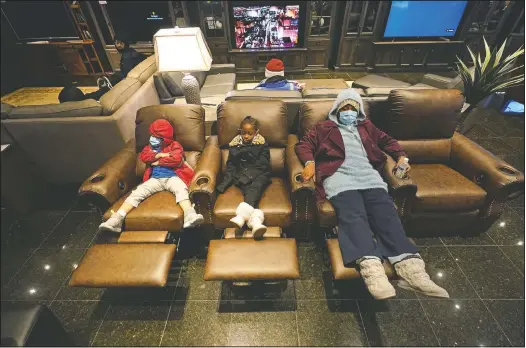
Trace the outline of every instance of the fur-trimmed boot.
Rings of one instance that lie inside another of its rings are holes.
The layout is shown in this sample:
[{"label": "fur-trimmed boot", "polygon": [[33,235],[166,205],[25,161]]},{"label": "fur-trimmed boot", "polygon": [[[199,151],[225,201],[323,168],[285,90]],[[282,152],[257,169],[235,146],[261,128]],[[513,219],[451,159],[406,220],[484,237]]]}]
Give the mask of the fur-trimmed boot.
[{"label": "fur-trimmed boot", "polygon": [[244,202],[243,202],[238,205],[238,206],[236,210],[236,216],[229,221],[233,222],[238,228],[242,229],[245,224],[250,217],[254,210],[254,208],[248,204]]},{"label": "fur-trimmed boot", "polygon": [[262,210],[258,209],[254,209],[247,223],[248,227],[252,229],[253,237],[254,239],[258,240],[262,239],[267,229],[267,227],[263,224],[264,218],[264,214]]},{"label": "fur-trimmed boot", "polygon": [[381,261],[376,258],[367,258],[359,262],[360,273],[368,290],[375,299],[380,300],[384,300],[396,296],[396,292],[394,288],[391,284],[388,279]]},{"label": "fur-trimmed boot", "polygon": [[447,291],[439,286],[431,280],[425,269],[425,264],[423,260],[419,258],[408,258],[399,262],[394,265],[396,272],[402,279],[398,282],[398,286],[405,289],[415,291],[427,296],[445,298],[449,298],[449,295]]}]

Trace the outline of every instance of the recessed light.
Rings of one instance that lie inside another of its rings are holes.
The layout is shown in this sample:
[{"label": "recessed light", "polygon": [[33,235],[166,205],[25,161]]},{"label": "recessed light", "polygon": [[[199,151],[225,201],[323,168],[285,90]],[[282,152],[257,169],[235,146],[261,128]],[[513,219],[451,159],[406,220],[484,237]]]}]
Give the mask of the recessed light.
[{"label": "recessed light", "polygon": [[523,241],[519,241],[518,243],[517,241],[517,245],[522,246],[523,245]]},{"label": "recessed light", "polygon": [[76,269],[78,266],[78,264],[76,263],[73,264],[73,269]]},{"label": "recessed light", "polygon": [[455,308],[458,309],[460,309],[460,305],[456,304],[455,303]]},{"label": "recessed light", "polygon": [[503,227],[507,224],[504,222],[500,222],[499,225],[501,227]]},{"label": "recessed light", "polygon": [[44,269],[47,270],[49,270],[51,268],[49,264],[45,264],[47,265],[44,265]]},{"label": "recessed light", "polygon": [[442,272],[438,272],[437,275],[440,279],[441,278],[443,277],[443,273]]},{"label": "recessed light", "polygon": [[32,288],[30,289],[29,290],[29,294],[31,294],[31,295],[36,293],[36,289]]}]

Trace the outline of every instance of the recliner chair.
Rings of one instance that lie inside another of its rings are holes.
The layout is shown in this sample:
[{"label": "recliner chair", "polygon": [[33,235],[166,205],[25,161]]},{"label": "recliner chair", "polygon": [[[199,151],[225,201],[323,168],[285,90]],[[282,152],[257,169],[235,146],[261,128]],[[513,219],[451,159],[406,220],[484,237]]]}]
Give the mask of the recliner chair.
[{"label": "recliner chair", "polygon": [[[159,192],[148,198],[126,216],[123,227],[123,232],[119,234],[105,233],[116,238],[100,239],[110,243],[93,245],[86,253],[71,278],[70,286],[108,287],[119,286],[165,286],[172,260],[176,251],[176,233],[182,230],[184,215],[171,192]],[[207,173],[214,172],[219,165],[216,137],[205,140],[205,130],[204,109],[197,105],[157,105],[141,108],[137,113],[135,139],[128,142],[124,148],[104,164],[83,183],[79,190],[79,196],[91,200],[105,213],[103,218],[108,220],[112,210],[116,211],[135,187],[141,183],[146,166],[138,157],[138,154],[148,142],[150,135],[148,129],[152,122],[161,118],[169,121],[174,129],[174,138],[184,147],[186,160],[196,172],[189,188],[191,198],[198,212],[202,213],[207,224],[211,224],[211,196],[205,188],[213,182]]]}]

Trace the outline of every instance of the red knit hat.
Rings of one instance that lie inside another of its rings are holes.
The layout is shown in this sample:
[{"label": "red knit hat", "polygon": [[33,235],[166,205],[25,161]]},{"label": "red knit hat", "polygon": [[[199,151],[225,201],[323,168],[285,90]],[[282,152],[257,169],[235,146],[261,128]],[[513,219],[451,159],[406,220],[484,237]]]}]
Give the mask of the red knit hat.
[{"label": "red knit hat", "polygon": [[265,73],[265,78],[269,78],[273,76],[284,76],[284,64],[281,60],[276,58],[272,58],[267,64],[266,66]]}]

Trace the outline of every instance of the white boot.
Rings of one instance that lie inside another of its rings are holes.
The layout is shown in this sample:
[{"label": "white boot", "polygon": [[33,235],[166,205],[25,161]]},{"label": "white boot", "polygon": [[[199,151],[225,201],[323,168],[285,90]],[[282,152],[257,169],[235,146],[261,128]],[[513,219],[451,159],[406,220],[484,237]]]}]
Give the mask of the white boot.
[{"label": "white boot", "polygon": [[258,240],[263,238],[263,236],[267,229],[267,227],[263,225],[264,218],[264,214],[262,210],[258,209],[254,209],[247,223],[248,227],[252,229],[253,237],[254,239]]},{"label": "white boot", "polygon": [[359,264],[361,275],[367,288],[373,297],[378,300],[384,300],[395,296],[396,292],[394,288],[391,284],[388,279],[381,261],[376,258],[363,259]]},{"label": "white boot", "polygon": [[239,228],[243,228],[243,227],[246,222],[250,217],[254,210],[254,208],[248,204],[244,202],[243,202],[238,205],[238,206],[236,210],[236,216],[229,221],[233,222]]},{"label": "white boot", "polygon": [[405,289],[415,291],[427,296],[445,298],[449,298],[449,295],[447,291],[439,286],[431,280],[425,269],[425,264],[423,260],[419,258],[409,258],[395,264],[394,267],[398,275],[403,279],[398,282],[398,286]]}]

